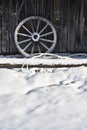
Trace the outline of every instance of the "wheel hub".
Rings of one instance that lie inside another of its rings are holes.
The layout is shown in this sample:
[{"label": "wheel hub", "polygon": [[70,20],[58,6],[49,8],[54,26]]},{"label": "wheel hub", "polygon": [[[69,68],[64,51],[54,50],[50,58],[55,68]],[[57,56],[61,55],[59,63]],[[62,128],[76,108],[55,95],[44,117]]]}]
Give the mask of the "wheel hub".
[{"label": "wheel hub", "polygon": [[35,42],[38,42],[40,38],[40,35],[38,33],[34,33],[32,36],[32,40]]}]

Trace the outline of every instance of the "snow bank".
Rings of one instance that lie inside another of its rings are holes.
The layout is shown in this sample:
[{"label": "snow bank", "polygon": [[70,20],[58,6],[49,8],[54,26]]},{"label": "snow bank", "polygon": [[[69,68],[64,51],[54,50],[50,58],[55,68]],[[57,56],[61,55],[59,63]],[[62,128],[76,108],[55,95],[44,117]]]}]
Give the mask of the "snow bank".
[{"label": "snow bank", "polygon": [[23,72],[18,69],[0,69],[0,130],[86,130],[87,128],[87,68],[82,66],[82,67],[75,68],[45,69],[41,68],[31,69],[28,70],[27,74],[26,71]]}]

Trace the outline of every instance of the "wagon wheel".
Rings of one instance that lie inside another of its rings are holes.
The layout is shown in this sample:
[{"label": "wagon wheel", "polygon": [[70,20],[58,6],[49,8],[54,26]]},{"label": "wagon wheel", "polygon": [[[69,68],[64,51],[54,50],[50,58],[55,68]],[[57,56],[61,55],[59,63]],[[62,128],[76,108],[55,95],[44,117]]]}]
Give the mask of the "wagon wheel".
[{"label": "wagon wheel", "polygon": [[53,25],[46,19],[42,17],[36,16],[33,16],[29,17],[20,22],[19,24],[16,28],[14,36],[16,46],[20,53],[22,53],[25,57],[29,57],[29,56],[34,54],[35,53],[47,53],[52,52],[56,44],[57,38],[56,30],[55,29]]}]

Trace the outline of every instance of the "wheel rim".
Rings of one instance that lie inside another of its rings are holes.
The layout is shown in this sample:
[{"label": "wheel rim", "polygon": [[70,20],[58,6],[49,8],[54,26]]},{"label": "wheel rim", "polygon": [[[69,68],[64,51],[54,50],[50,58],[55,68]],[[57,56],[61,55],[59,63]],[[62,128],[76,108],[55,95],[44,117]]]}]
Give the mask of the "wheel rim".
[{"label": "wheel rim", "polygon": [[21,21],[16,28],[14,35],[15,43],[17,48],[19,52],[23,54],[25,57],[29,57],[29,56],[34,54],[35,53],[47,53],[52,52],[56,44],[57,38],[56,30],[55,29],[51,22],[50,22],[46,19],[42,17],[36,16],[32,16],[30,17],[29,17]]}]

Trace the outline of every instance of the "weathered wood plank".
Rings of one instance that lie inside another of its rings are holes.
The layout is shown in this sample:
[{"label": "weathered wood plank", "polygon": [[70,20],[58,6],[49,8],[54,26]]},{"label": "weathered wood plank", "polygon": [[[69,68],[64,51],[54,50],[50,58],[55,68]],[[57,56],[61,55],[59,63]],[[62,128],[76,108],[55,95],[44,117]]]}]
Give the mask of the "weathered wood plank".
[{"label": "weathered wood plank", "polygon": [[2,43],[2,39],[1,36],[2,38],[1,29],[1,20],[2,20],[0,15],[0,55],[1,53]]},{"label": "weathered wood plank", "polygon": [[59,52],[60,50],[61,42],[60,38],[61,36],[61,32],[60,34],[61,30],[61,26],[60,28],[61,22],[61,0],[54,0],[54,8],[53,13],[54,11],[53,17],[53,21],[55,28],[57,32],[57,43],[55,49],[56,52]]},{"label": "weathered wood plank", "polygon": [[15,1],[10,0],[9,5],[9,32],[10,46],[9,44],[10,49],[9,53],[12,54],[17,53],[18,52],[14,42],[14,33],[15,29],[18,24],[19,20],[18,10],[19,6],[18,8],[18,3],[15,2],[19,2],[17,0]]},{"label": "weathered wood plank", "polygon": [[82,47],[84,43],[83,38],[83,17],[84,19],[83,15],[84,11],[83,13],[83,1],[79,0],[77,0],[77,4],[76,15],[76,33],[75,46],[75,52],[83,52]]},{"label": "weathered wood plank", "polygon": [[6,17],[6,13],[4,12],[6,12],[5,1],[3,1],[5,0],[1,1],[3,8],[2,23],[2,53],[6,52],[6,38],[7,40],[6,35],[6,19],[7,21]]},{"label": "weathered wood plank", "polygon": [[82,47],[83,48],[83,52],[86,52],[87,54],[87,0],[84,0],[84,10],[83,8],[84,12],[83,23],[83,43],[84,43]]},{"label": "weathered wood plank", "polygon": [[2,33],[1,37],[2,41],[1,52],[2,54],[6,54],[9,53],[9,15],[8,6],[8,2],[7,4],[5,0],[3,0],[1,1],[3,8],[3,10],[1,11],[3,11],[1,24],[2,26],[2,30],[1,28]]},{"label": "weathered wood plank", "polygon": [[60,9],[61,7],[60,20],[60,42],[59,51],[62,52],[66,52],[67,36],[67,32],[68,18],[68,1],[62,0],[61,0]]},{"label": "weathered wood plank", "polygon": [[[74,64],[68,65],[69,64],[65,65],[60,65],[62,64],[54,65],[28,65],[28,68],[62,68],[66,67],[64,68],[68,67],[66,68],[74,67],[78,67],[83,66],[87,67],[87,66],[86,62],[85,64],[80,64],[76,65],[78,64]],[[0,68],[6,68],[10,69],[17,68],[21,68],[23,66],[21,64],[17,65],[19,64],[0,64]],[[26,68],[26,67],[25,66],[25,68]]]},{"label": "weathered wood plank", "polygon": [[75,40],[75,35],[76,23],[75,25],[76,19],[76,10],[77,6],[76,5],[76,1],[74,1],[70,0],[72,1],[68,0],[68,14],[67,18],[68,18],[67,24],[67,28],[68,32],[67,31],[68,34],[67,35],[68,41],[66,45],[67,49],[66,47],[67,50],[65,51],[70,52],[74,52]]}]

